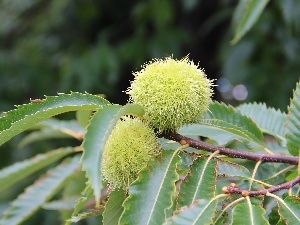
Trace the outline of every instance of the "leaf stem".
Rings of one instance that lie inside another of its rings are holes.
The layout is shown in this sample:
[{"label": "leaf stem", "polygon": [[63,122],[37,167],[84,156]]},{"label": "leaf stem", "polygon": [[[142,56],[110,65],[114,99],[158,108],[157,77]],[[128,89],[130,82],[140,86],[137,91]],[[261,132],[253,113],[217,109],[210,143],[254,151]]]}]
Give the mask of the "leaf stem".
[{"label": "leaf stem", "polygon": [[258,162],[257,161],[253,170],[249,185],[249,190],[250,192],[255,176],[255,175],[259,166],[259,165],[263,162],[259,161]]},{"label": "leaf stem", "polygon": [[251,202],[249,196],[244,197],[246,198],[248,207],[249,207],[250,216],[251,224],[254,224],[253,218],[254,218],[252,207]]}]

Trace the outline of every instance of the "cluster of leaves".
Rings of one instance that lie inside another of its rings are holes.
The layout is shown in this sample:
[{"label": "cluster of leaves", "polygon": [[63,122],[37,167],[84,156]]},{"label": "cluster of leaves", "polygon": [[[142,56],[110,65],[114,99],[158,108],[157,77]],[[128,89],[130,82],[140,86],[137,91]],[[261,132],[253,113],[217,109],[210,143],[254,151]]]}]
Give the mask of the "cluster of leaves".
[{"label": "cluster of leaves", "polygon": [[[265,196],[242,196],[235,194],[222,193],[222,186],[233,186],[245,190],[260,190],[292,180],[299,176],[296,165],[289,166],[285,163],[266,163],[256,167],[251,174],[248,169],[253,168],[253,164],[220,157],[215,153],[209,156],[202,151],[185,147],[161,137],[163,150],[160,158],[151,162],[147,167],[141,171],[139,177],[130,186],[128,192],[107,189],[107,185],[102,181],[101,168],[102,151],[109,136],[117,121],[124,115],[131,115],[143,117],[143,110],[139,105],[129,104],[124,106],[112,104],[98,96],[88,94],[73,93],[44,98],[43,100],[33,100],[30,104],[18,106],[15,110],[10,111],[0,118],[1,129],[0,138],[2,144],[21,132],[29,128],[36,128],[22,142],[26,144],[46,138],[54,137],[49,133],[56,133],[57,137],[68,135],[83,141],[82,147],[70,147],[53,150],[7,167],[0,171],[0,190],[6,189],[33,173],[55,162],[61,162],[56,167],[51,169],[15,199],[0,220],[0,224],[18,224],[25,220],[40,208],[60,211],[61,219],[68,224],[93,216],[99,216],[99,220],[106,224],[266,224],[296,224],[300,222],[299,186],[290,189],[288,195],[286,190],[279,192],[279,196],[269,193]],[[182,127],[178,133],[191,137],[199,136],[206,137],[208,142],[224,146],[229,145],[245,149],[240,151],[258,153],[268,150],[268,154],[279,153],[298,156],[300,144],[300,86],[298,83],[287,115],[262,104],[245,104],[236,108],[215,102],[210,105],[209,111],[200,123]],[[77,121],[63,121],[48,118],[69,111],[77,111]],[[86,177],[80,170],[86,171]]]}]

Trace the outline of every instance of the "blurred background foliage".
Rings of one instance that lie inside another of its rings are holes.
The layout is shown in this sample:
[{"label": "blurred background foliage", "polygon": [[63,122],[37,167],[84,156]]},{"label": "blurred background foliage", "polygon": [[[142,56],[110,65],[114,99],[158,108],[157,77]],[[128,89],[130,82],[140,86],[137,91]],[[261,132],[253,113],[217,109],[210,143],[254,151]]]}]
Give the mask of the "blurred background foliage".
[{"label": "blurred background foliage", "polygon": [[[286,111],[295,83],[299,80],[300,62],[300,0],[271,0],[254,27],[235,45],[229,44],[233,37],[237,6],[240,1],[228,0],[213,0],[209,1],[191,0],[80,0],[0,0],[0,112],[13,109],[13,105],[28,103],[30,98],[42,98],[46,95],[55,95],[59,92],[67,93],[71,91],[86,92],[94,94],[103,94],[113,103],[125,104],[128,98],[124,92],[133,78],[132,71],[140,70],[142,64],[154,58],[169,56],[181,58],[189,54],[190,59],[204,68],[210,79],[218,79],[215,91],[215,99],[236,105],[244,101],[266,102],[270,106]],[[47,141],[41,144],[34,144],[24,149],[17,148],[18,137],[1,147],[0,168],[15,162],[63,145],[61,142]],[[1,193],[0,201],[5,200],[0,205],[0,209],[7,207],[7,201],[11,199],[32,181],[25,181],[9,193]],[[50,225],[54,221],[48,218]],[[27,222],[33,224],[32,220]]]},{"label": "blurred background foliage", "polygon": [[[296,0],[271,1],[254,27],[237,45],[230,45],[233,34],[232,20],[238,1],[222,0],[205,1],[189,0],[150,0],[146,1],[96,0],[0,0],[0,111],[11,110],[12,105],[28,102],[30,98],[41,98],[45,95],[54,95],[58,92],[75,91],[106,94],[107,98],[115,103],[126,104],[127,96],[123,93],[132,78],[131,72],[140,69],[141,64],[156,57],[173,56],[178,59],[190,53],[190,58],[203,67],[210,78],[221,78],[216,95],[217,99],[237,104],[238,100],[253,101],[263,101],[270,105],[285,110],[291,95],[291,91],[299,77],[299,47],[300,27],[299,12],[300,2]],[[232,94],[234,87],[239,84],[245,85],[246,97],[235,98]]]}]

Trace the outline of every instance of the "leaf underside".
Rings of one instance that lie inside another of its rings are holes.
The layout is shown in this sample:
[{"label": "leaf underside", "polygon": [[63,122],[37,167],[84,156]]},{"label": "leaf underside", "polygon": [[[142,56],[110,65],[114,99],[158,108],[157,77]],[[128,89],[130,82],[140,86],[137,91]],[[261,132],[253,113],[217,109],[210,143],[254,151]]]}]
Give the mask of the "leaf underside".
[{"label": "leaf underside", "polygon": [[26,146],[36,142],[54,139],[61,139],[72,138],[71,136],[59,131],[50,129],[41,129],[43,130],[34,131],[28,134],[23,138],[21,140],[18,144],[19,149],[20,148],[24,148]]},{"label": "leaf underside", "polygon": [[[33,127],[33,128],[46,129],[46,128],[61,132],[66,134],[77,139],[82,139],[84,132],[85,134],[85,129],[75,120],[61,120],[53,118],[51,118],[46,120],[45,120],[34,126]],[[83,110],[88,112],[90,112],[87,110]]]},{"label": "leaf underside", "polygon": [[179,129],[178,133],[184,136],[196,136],[205,137],[210,139],[214,141],[219,145],[221,146],[225,146],[235,140],[238,140],[242,142],[245,142],[250,141],[236,132],[232,132],[228,131],[216,126],[212,126],[204,124],[192,124],[190,125],[184,126]]},{"label": "leaf underside", "polygon": [[71,153],[74,152],[74,148],[59,148],[61,149],[54,150],[49,152],[45,154],[40,154],[30,159],[22,161],[23,162],[18,162],[0,170],[0,191],[10,186],[40,169],[45,167]]},{"label": "leaf underside", "polygon": [[286,115],[279,110],[275,110],[274,108],[269,108],[263,103],[247,103],[239,106],[237,108],[242,114],[247,116],[254,120],[258,126],[264,133],[269,134],[273,136],[278,140],[282,147],[286,145],[285,132],[284,125],[286,121]]},{"label": "leaf underside", "polygon": [[25,192],[20,195],[11,203],[11,207],[6,210],[1,220],[0,221],[0,225],[12,225],[19,224],[26,219],[42,206],[46,201],[56,194],[56,193],[79,166],[79,157],[75,156],[75,157],[68,161],[63,163],[51,170],[43,177],[42,177],[32,185],[26,188]]},{"label": "leaf underside", "polygon": [[[263,134],[256,124],[251,119],[246,116],[239,113],[236,109],[231,106],[228,106],[222,103],[215,102],[211,103],[208,111],[205,116],[205,118],[200,121],[200,125],[210,126],[220,130],[218,130],[219,135],[221,133],[227,136],[227,137],[234,138],[244,143],[249,147],[253,147],[251,143],[255,143],[256,145],[263,146]],[[231,136],[228,136],[229,134],[230,132]],[[213,134],[216,135],[216,132]]]}]

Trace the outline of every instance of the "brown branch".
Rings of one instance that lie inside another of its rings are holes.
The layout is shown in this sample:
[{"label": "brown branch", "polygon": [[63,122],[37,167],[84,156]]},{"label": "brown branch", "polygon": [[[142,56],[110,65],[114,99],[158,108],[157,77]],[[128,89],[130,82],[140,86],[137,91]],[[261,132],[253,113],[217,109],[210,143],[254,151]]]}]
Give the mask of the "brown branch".
[{"label": "brown branch", "polygon": [[174,132],[166,132],[162,134],[162,136],[168,139],[176,141],[182,144],[187,144],[191,147],[201,150],[203,150],[211,152],[219,151],[219,154],[229,156],[227,157],[235,158],[239,158],[257,161],[267,162],[288,163],[293,165],[297,165],[299,161],[298,157],[288,156],[277,154],[273,154],[253,153],[239,150],[216,146],[206,143],[205,142],[196,140],[186,137]]},{"label": "brown branch", "polygon": [[222,190],[227,193],[235,193],[240,194],[245,197],[248,196],[253,196],[266,195],[267,193],[271,193],[284,189],[289,189],[293,187],[295,185],[300,182],[300,176],[299,176],[294,179],[288,182],[283,183],[278,185],[275,185],[267,189],[260,190],[256,191],[252,191],[242,190],[237,187],[238,186],[232,185],[227,187],[223,187],[223,189]]}]

